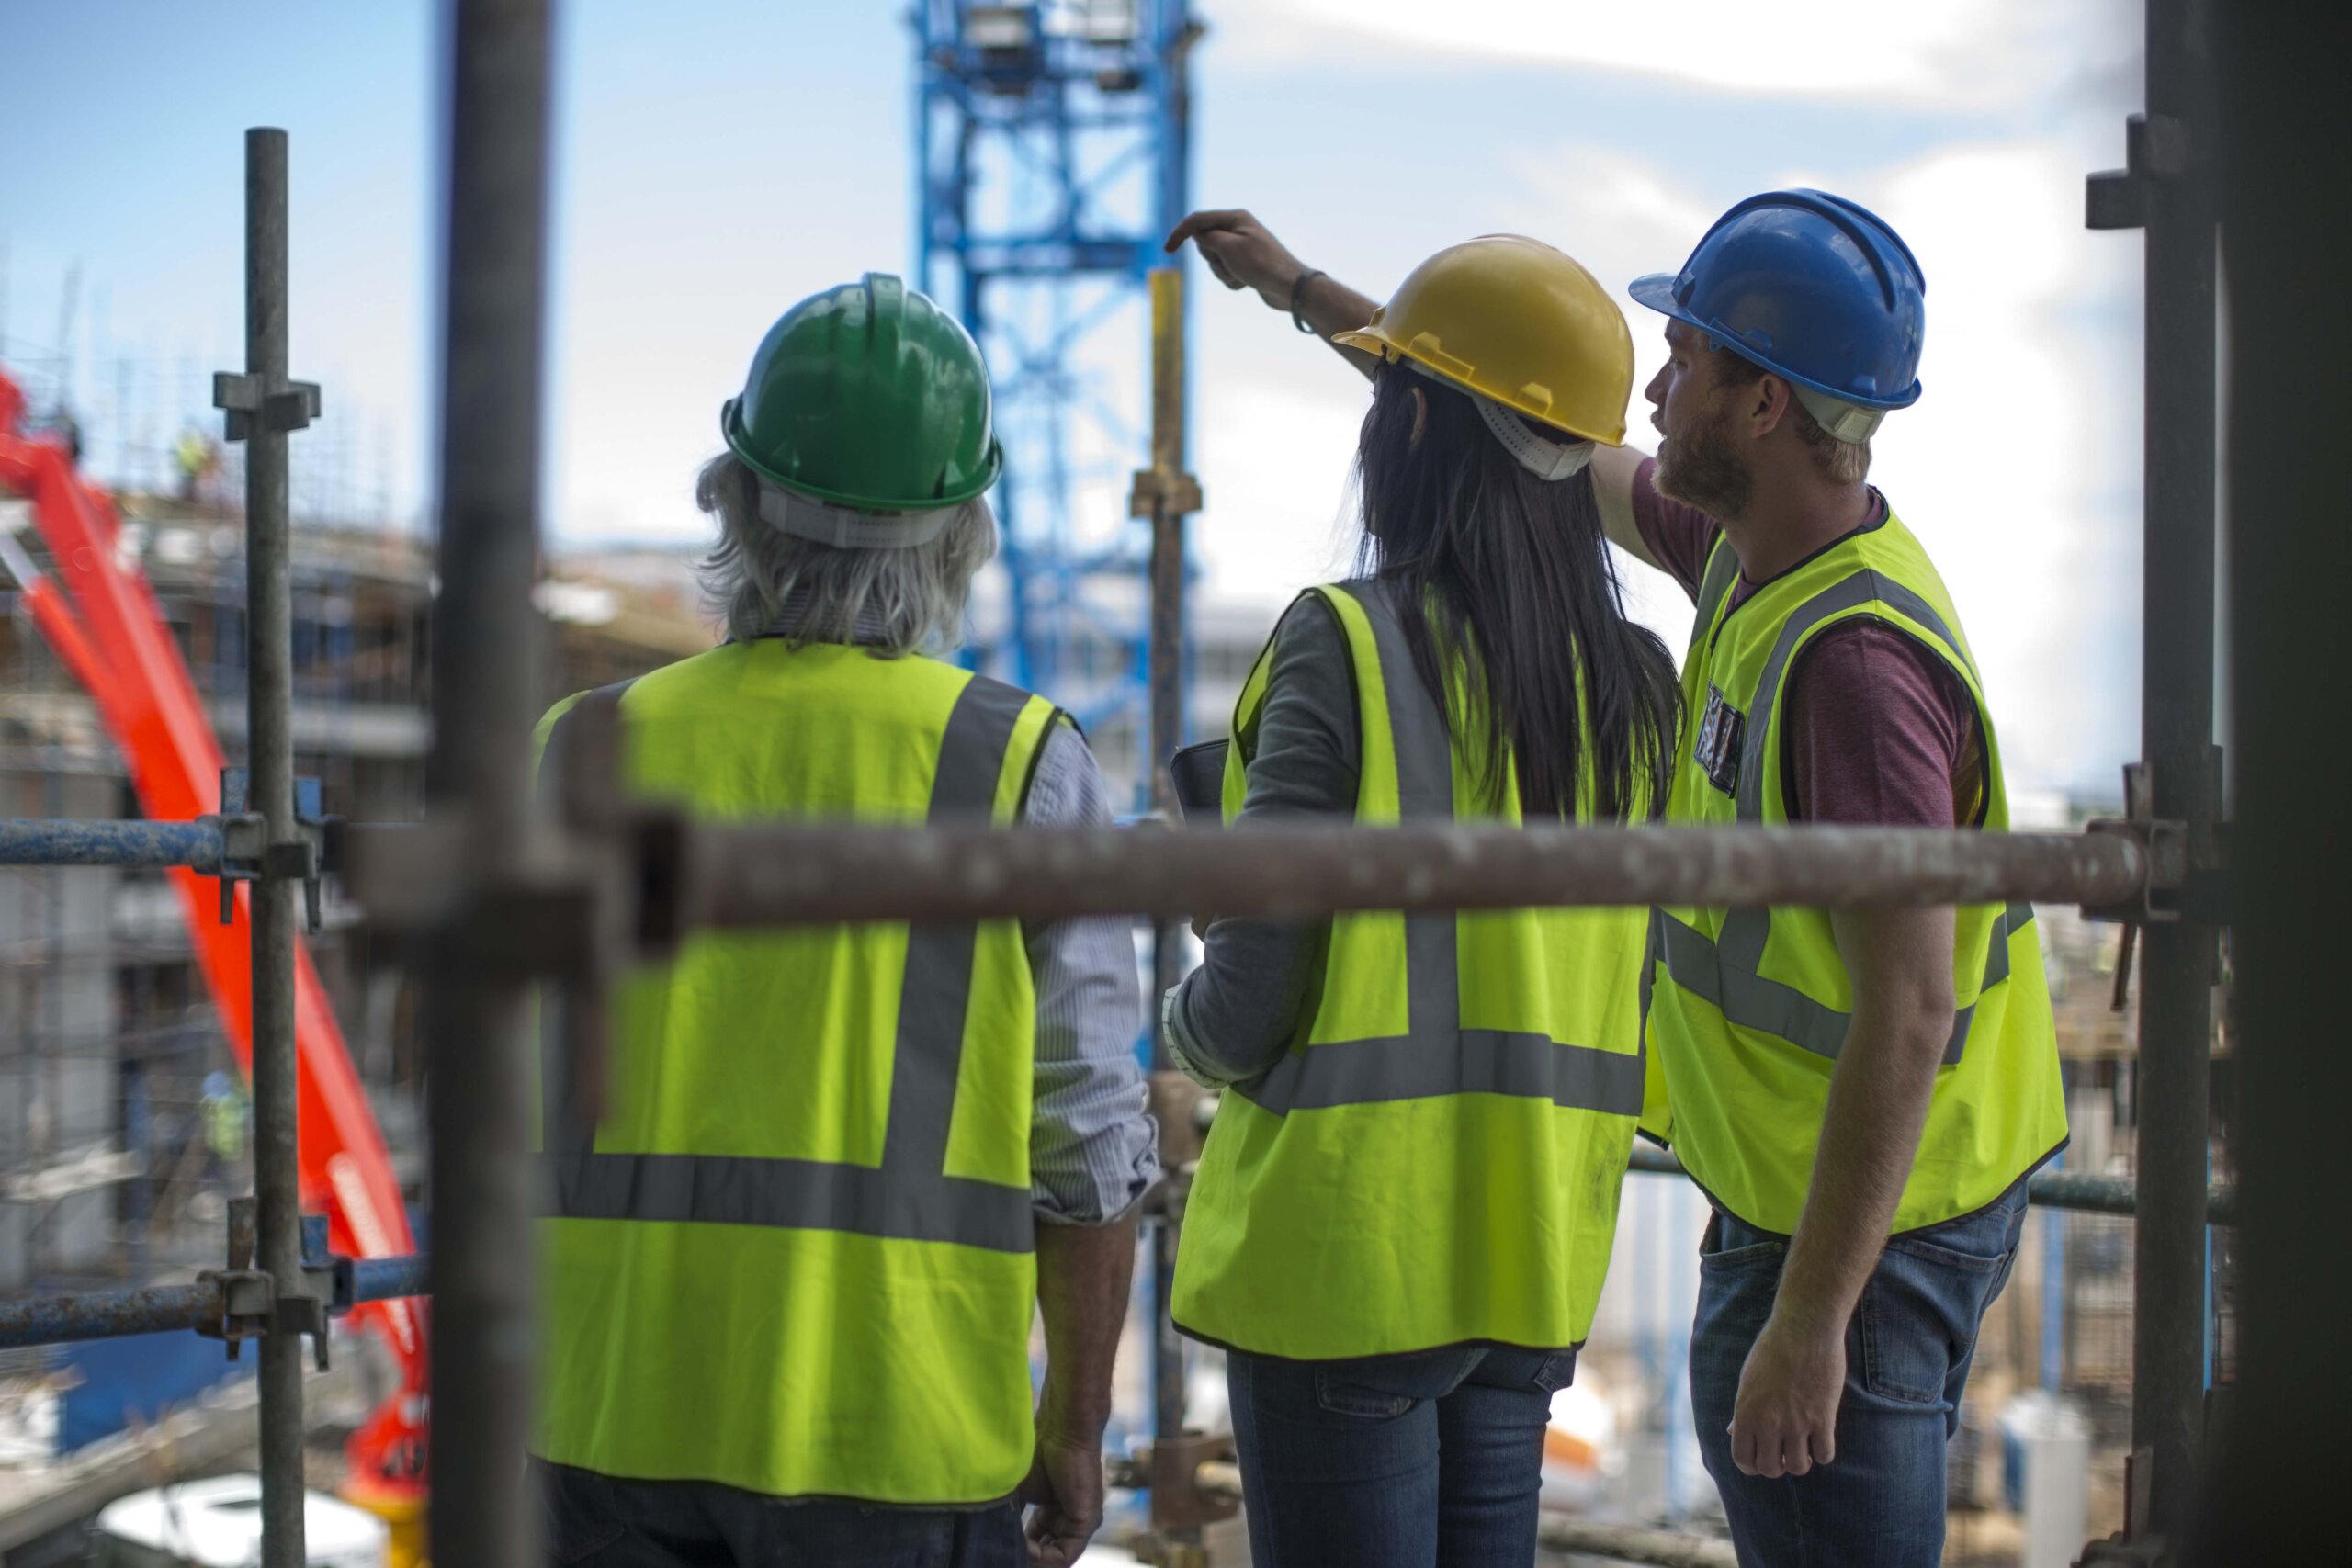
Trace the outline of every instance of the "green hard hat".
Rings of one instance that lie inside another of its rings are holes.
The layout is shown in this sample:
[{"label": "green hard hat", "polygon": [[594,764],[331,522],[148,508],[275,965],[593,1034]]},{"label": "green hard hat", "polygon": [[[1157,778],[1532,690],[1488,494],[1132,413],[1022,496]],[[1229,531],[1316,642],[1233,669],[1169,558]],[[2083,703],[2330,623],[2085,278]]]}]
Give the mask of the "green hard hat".
[{"label": "green hard hat", "polygon": [[1003,457],[992,431],[990,386],[978,346],[965,328],[929,298],[891,274],[869,273],[858,283],[837,286],[797,303],[769,330],[752,358],[744,392],[722,407],[722,431],[728,446],[747,466],[775,485],[833,506],[869,512],[926,511],[956,505],[983,493],[999,477]]}]

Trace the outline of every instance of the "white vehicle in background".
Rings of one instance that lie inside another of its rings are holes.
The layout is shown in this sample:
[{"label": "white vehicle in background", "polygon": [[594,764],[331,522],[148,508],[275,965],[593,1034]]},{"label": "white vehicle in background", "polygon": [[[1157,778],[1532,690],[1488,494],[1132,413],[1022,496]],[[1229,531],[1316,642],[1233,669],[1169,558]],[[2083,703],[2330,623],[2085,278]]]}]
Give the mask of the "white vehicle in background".
[{"label": "white vehicle in background", "polygon": [[[95,1568],[248,1568],[261,1562],[261,1484],[259,1476],[246,1472],[157,1488],[118,1499],[99,1513],[94,1528],[91,1561]],[[309,1568],[387,1568],[390,1528],[377,1517],[327,1495],[307,1493],[303,1518]]]}]

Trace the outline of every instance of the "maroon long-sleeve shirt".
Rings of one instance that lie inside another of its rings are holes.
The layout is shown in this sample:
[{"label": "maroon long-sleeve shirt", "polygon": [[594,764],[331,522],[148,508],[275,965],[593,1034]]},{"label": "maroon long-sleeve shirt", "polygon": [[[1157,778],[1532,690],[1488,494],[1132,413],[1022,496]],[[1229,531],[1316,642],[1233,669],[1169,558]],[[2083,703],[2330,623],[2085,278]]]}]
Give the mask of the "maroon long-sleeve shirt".
[{"label": "maroon long-sleeve shirt", "polygon": [[[1785,678],[1781,756],[1783,794],[1792,820],[1863,825],[1950,828],[1975,824],[1984,808],[1984,751],[1973,701],[1949,666],[1908,636],[1875,620],[1851,618],[1812,638]],[[1721,530],[1711,515],[1657,492],[1653,459],[1639,466],[1632,492],[1637,530],[1653,557],[1695,601],[1707,558]],[[1759,586],[1742,573],[1732,592],[1735,606],[1753,595]],[[1885,520],[1886,503],[1874,489],[1871,527]]]}]

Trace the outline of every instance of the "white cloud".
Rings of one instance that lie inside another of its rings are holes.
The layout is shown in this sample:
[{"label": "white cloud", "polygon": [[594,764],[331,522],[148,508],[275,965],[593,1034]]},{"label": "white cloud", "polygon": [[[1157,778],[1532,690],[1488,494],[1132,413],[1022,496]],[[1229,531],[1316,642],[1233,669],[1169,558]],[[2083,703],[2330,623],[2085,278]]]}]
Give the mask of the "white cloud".
[{"label": "white cloud", "polygon": [[1198,467],[1205,487],[1205,507],[1193,526],[1206,597],[1275,605],[1309,585],[1344,575],[1355,541],[1349,476],[1367,397],[1363,381],[1334,360],[1327,376],[1303,386],[1264,381],[1231,384],[1198,400]]},{"label": "white cloud", "polygon": [[1922,365],[1923,401],[1882,427],[1874,477],[1933,554],[1962,614],[2001,730],[2013,784],[2105,784],[2117,759],[2137,746],[2130,693],[2115,689],[2117,673],[2131,667],[2116,638],[2136,624],[2136,558],[2128,520],[2115,516],[2113,464],[2125,455],[2102,452],[2103,404],[2113,402],[2129,367],[2084,320],[2087,310],[2130,297],[2132,257],[2081,227],[2082,167],[2064,145],[2030,141],[1951,149],[1888,171],[1857,192],[1903,231],[1928,276],[1929,329]]},{"label": "white cloud", "polygon": [[1627,5],[1622,0],[1455,0],[1437,7],[1413,0],[1263,0],[1226,21],[1243,55],[1286,62],[1346,40],[1407,54],[1563,64],[1637,73],[1739,92],[1893,103],[1913,107],[1978,107],[2029,96],[2081,57],[2075,46],[2109,18],[2101,0],[2036,5],[2024,0],[1910,0],[1865,9],[1822,0],[1761,7],[1742,0],[1674,0],[1674,4]]}]

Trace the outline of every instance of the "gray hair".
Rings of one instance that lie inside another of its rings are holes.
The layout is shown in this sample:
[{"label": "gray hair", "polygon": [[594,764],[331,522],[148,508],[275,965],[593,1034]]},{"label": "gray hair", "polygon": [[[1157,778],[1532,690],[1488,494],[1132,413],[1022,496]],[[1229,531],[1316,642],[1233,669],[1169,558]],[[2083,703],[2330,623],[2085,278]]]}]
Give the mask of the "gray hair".
[{"label": "gray hair", "polygon": [[788,536],[761,518],[757,477],[729,452],[708,460],[699,471],[695,490],[696,505],[718,524],[718,540],[698,569],[707,609],[723,619],[730,638],[743,642],[771,633],[788,602],[797,610],[792,642],[857,642],[888,657],[948,651],[960,643],[972,578],[996,553],[996,526],[992,513],[982,498],[964,503],[936,537],[923,545],[901,548],[844,548]]}]

